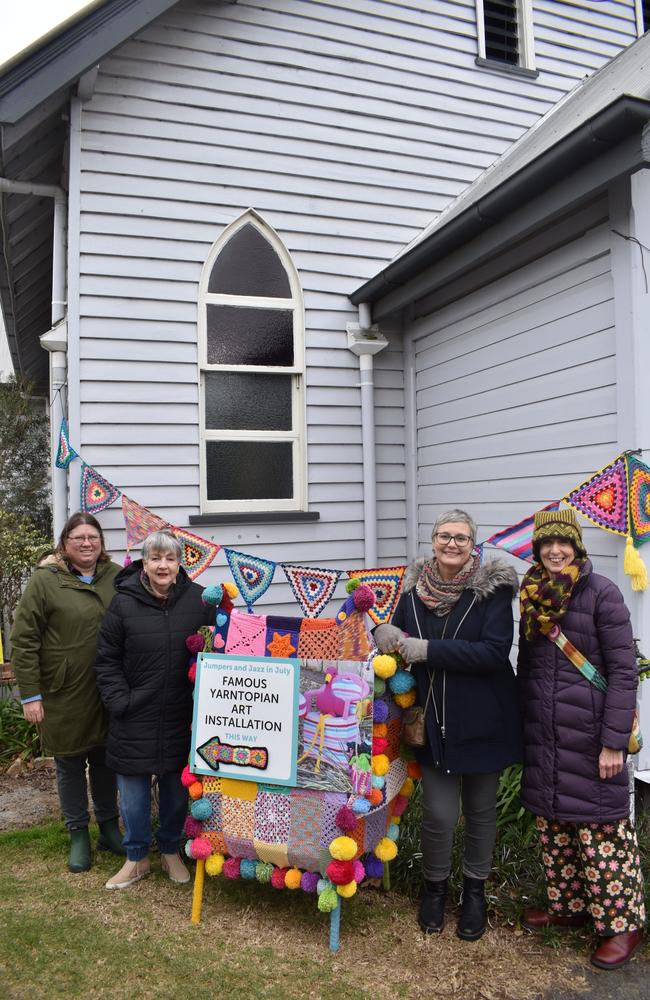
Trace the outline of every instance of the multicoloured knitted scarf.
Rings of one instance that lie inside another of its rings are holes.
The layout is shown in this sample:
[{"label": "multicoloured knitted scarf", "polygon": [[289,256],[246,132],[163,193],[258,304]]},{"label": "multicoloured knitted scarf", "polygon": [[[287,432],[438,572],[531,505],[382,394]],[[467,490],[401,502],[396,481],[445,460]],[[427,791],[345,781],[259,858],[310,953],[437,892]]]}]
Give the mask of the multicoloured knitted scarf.
[{"label": "multicoloured knitted scarf", "polygon": [[441,617],[448,614],[455,606],[463,593],[467,588],[470,580],[480,567],[480,557],[479,553],[473,553],[455,577],[448,581],[441,578],[435,557],[425,562],[418,578],[415,589],[418,596],[425,605],[429,609],[437,616]]},{"label": "multicoloured knitted scarf", "polygon": [[521,619],[524,635],[527,640],[532,640],[540,635],[547,636],[555,624],[559,624],[565,615],[571,599],[574,587],[585,563],[585,558],[576,558],[563,572],[550,574],[542,564],[536,564],[528,570],[523,579],[520,594],[520,603]]}]

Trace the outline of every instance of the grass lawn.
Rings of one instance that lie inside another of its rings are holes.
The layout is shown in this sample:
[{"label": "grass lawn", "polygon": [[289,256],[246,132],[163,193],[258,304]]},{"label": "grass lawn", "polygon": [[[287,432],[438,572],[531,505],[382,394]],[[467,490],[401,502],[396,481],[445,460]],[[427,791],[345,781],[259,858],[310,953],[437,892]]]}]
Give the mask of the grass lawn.
[{"label": "grass lawn", "polygon": [[241,1000],[311,998],[345,1000],[412,998],[471,1000],[533,1000],[556,986],[584,990],[589,937],[576,933],[567,938],[536,938],[495,921],[480,942],[461,942],[454,934],[455,911],[450,905],[447,926],[441,936],[424,937],[415,927],[415,903],[396,893],[364,888],[351,900],[343,902],[340,952],[332,955],[328,949],[328,918],[317,911],[315,896],[245,882],[206,878],[201,925],[190,924],[192,886],[174,886],[161,874],[158,858],[154,855],[152,876],[128,890],[107,892],[102,885],[121,863],[110,854],[99,854],[90,873],[74,876],[66,870],[67,837],[61,824],[0,835],[0,994],[4,1000],[37,1000],[89,998],[177,1000]]}]

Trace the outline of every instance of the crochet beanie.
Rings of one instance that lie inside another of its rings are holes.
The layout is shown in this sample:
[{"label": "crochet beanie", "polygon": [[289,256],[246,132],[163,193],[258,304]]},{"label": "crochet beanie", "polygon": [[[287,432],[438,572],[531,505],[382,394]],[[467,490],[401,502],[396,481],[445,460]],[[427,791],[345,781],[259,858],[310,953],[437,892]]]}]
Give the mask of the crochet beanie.
[{"label": "crochet beanie", "polygon": [[532,546],[534,559],[539,562],[540,558],[539,551],[542,542],[556,538],[571,542],[578,556],[583,556],[587,555],[582,539],[582,529],[572,508],[552,511],[537,511],[534,516],[534,529],[532,539]]}]

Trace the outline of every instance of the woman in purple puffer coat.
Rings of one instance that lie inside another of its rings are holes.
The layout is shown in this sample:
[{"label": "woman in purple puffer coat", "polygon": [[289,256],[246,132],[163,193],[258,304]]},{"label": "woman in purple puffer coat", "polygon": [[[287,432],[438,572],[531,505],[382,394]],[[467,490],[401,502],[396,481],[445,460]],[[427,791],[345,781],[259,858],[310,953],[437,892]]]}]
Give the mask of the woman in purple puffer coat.
[{"label": "woman in purple puffer coat", "polygon": [[[518,674],[524,730],[523,804],[536,815],[547,883],[548,911],[528,910],[523,923],[531,931],[550,926],[579,928],[592,919],[599,941],[590,961],[600,968],[613,969],[625,964],[642,942],[645,913],[636,833],[629,819],[628,775],[625,760],[635,710],[638,675],[629,613],[616,585],[594,572],[583,544],[580,526],[572,510],[537,512],[532,544],[535,563],[522,580]],[[603,693],[584,676],[548,635],[555,624],[607,681],[607,690]]]}]

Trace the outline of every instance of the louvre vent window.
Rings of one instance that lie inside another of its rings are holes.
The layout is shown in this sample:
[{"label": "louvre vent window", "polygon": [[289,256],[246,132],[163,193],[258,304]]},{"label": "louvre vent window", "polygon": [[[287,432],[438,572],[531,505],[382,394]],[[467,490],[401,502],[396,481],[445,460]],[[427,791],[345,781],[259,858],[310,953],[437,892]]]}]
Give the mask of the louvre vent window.
[{"label": "louvre vent window", "polygon": [[644,34],[650,30],[650,0],[642,0],[642,10],[643,30]]},{"label": "louvre vent window", "polygon": [[486,58],[516,66],[519,62],[518,20],[517,0],[483,0],[483,8],[485,32],[485,52]]}]

